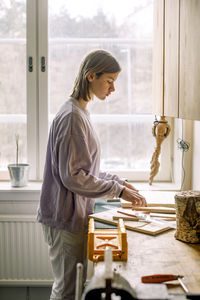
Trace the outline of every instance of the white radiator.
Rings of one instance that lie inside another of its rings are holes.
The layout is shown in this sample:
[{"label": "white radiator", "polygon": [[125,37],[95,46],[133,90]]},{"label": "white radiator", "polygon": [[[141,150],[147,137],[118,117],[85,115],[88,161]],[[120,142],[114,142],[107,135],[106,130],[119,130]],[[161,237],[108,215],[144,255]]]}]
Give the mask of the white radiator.
[{"label": "white radiator", "polygon": [[44,240],[41,225],[37,223],[35,216],[15,216],[0,216],[0,285],[8,285],[12,284],[17,285],[51,285],[53,281],[52,273],[48,255],[48,248]]}]

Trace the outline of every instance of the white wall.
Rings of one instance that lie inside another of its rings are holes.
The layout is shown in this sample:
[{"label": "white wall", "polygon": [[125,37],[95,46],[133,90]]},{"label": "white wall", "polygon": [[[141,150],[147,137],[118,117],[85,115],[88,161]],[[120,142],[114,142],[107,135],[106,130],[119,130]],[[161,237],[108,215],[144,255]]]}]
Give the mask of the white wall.
[{"label": "white wall", "polygon": [[192,189],[195,190],[200,190],[200,121],[194,121],[194,128],[193,145],[193,162],[192,183]]}]

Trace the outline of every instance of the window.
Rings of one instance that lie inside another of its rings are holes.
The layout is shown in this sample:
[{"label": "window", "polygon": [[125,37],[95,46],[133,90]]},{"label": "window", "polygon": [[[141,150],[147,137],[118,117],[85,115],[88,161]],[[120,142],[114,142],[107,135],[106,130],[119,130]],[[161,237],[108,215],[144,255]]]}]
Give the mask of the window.
[{"label": "window", "polygon": [[19,133],[20,139],[19,141],[20,145],[20,158],[24,161],[26,161],[27,144],[26,123],[26,0],[19,1],[1,1],[0,4],[0,138],[1,142],[0,149],[0,179],[4,178],[7,174],[7,163],[15,163],[15,135]]},{"label": "window", "polygon": [[[31,178],[37,180],[42,178],[48,130],[54,115],[70,93],[81,59],[92,49],[102,48],[112,52],[117,58],[122,66],[122,70],[115,85],[116,91],[104,103],[96,99],[89,104],[89,108],[94,125],[101,141],[102,151],[102,158],[101,165],[102,169],[117,173],[132,180],[147,180],[150,172],[150,162],[155,146],[155,141],[152,136],[151,129],[154,118],[151,114],[152,49],[153,37],[153,0],[125,0],[117,3],[113,0],[108,1],[92,0],[83,1],[73,0],[42,1],[34,0],[4,1],[1,5],[4,11],[0,16],[0,20],[11,27],[12,39],[9,45],[15,42],[20,50],[18,63],[12,51],[9,57],[14,57],[12,63],[8,60],[10,65],[9,94],[5,96],[5,83],[0,85],[1,93],[6,98],[13,99],[9,109],[6,99],[0,112],[0,128],[5,140],[1,153],[0,162],[1,169],[5,169],[8,163],[13,162],[15,156],[14,147],[14,136],[17,132],[21,137],[21,160],[27,160],[31,165]],[[158,179],[163,180],[170,180],[169,141],[166,140],[161,159],[161,167]],[[18,14],[17,20],[11,18],[7,20],[6,14],[12,11],[14,4],[22,15]],[[1,37],[1,52],[6,51],[3,47],[3,41],[8,39],[7,30]],[[15,120],[12,131],[8,120]],[[15,65],[16,71],[15,77],[12,71],[12,65]],[[13,85],[18,87],[18,94],[12,89]],[[4,78],[5,72],[0,71],[0,76]],[[27,27],[25,19],[27,5]],[[0,65],[6,62],[2,58]],[[30,70],[31,61],[34,69]],[[20,29],[16,27],[21,23]]]}]

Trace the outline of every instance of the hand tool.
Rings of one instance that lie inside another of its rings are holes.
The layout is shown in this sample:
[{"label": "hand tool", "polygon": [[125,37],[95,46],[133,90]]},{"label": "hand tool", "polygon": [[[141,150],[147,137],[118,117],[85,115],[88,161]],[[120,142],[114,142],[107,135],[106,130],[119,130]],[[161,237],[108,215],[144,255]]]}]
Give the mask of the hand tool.
[{"label": "hand tool", "polygon": [[126,215],[127,216],[128,216],[132,217],[138,220],[139,220],[138,216],[136,216],[136,215],[124,212],[123,212],[119,210],[119,211],[116,212],[119,213]]},{"label": "hand tool", "polygon": [[185,284],[183,282],[179,276],[178,280],[181,286],[185,293],[189,293],[189,291]]},{"label": "hand tool", "polygon": [[182,275],[166,274],[156,274],[152,275],[142,276],[141,279],[142,283],[160,283],[168,281],[177,280],[180,278],[184,278],[183,277]]},{"label": "hand tool", "polygon": [[161,283],[174,280],[178,280],[181,286],[185,293],[189,293],[189,291],[188,289],[181,279],[185,276],[180,275],[168,274],[154,274],[152,275],[142,276],[141,279],[142,282],[145,283]]}]

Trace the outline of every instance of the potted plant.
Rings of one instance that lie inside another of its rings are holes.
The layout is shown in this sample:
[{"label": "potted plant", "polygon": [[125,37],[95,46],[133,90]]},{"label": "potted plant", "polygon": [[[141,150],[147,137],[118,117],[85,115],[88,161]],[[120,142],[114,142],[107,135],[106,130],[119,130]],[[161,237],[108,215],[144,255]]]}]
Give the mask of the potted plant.
[{"label": "potted plant", "polygon": [[21,187],[26,186],[28,182],[29,172],[30,165],[26,163],[19,163],[19,135],[17,134],[15,135],[16,147],[16,163],[14,164],[9,164],[8,167],[9,172],[11,181],[11,186],[14,187]]}]

